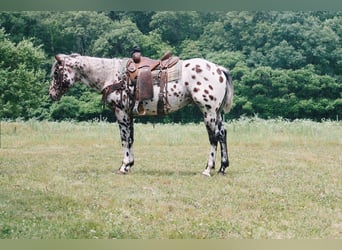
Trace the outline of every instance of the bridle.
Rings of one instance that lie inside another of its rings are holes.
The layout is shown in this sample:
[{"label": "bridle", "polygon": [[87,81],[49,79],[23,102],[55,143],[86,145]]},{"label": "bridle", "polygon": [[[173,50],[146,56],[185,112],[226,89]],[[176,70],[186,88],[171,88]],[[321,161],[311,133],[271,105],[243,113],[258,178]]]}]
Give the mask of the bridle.
[{"label": "bridle", "polygon": [[57,73],[56,71],[57,75],[57,80],[58,90],[62,93],[68,88],[67,84],[63,82],[64,75],[65,71],[65,63],[63,60],[62,69],[60,69],[60,65],[58,62]]}]

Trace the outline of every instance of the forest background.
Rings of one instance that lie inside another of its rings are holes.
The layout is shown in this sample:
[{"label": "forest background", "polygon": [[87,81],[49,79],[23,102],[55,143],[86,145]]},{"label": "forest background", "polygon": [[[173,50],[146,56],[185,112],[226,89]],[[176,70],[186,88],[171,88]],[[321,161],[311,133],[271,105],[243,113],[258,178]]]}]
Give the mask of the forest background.
[{"label": "forest background", "polygon": [[[79,11],[51,12],[27,11],[29,12],[0,12],[0,90],[1,100],[0,115],[1,119],[71,120],[87,121],[101,118],[113,122],[115,118],[108,108],[102,109],[101,96],[82,84],[75,85],[58,103],[54,103],[49,99],[48,90],[51,79],[50,73],[55,54],[62,53],[68,54],[72,53],[100,57],[128,57],[133,46],[138,44],[142,49],[144,55],[158,60],[168,49],[182,59],[198,57],[205,58],[230,69],[235,88],[234,105],[230,113],[225,115],[226,120],[246,116],[258,116],[262,118],[309,119],[319,121],[327,119],[339,120],[342,114],[342,48],[341,44],[342,30],[342,12],[333,12],[317,11],[313,12],[245,11],[221,12],[171,11],[133,11],[83,12]],[[183,109],[164,117],[138,117],[137,122],[200,122],[203,118],[196,106],[190,105]]]}]

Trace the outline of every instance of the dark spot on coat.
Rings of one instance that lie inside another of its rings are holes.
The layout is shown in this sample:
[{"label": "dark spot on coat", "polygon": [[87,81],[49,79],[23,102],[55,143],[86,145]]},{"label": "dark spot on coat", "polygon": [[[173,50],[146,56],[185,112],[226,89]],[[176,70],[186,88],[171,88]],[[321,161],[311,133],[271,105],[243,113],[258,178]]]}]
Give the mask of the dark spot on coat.
[{"label": "dark spot on coat", "polygon": [[187,67],[191,64],[189,63],[188,63],[184,66]]},{"label": "dark spot on coat", "polygon": [[202,68],[201,70],[200,65],[196,65],[196,72],[198,73],[202,72]]},{"label": "dark spot on coat", "polygon": [[213,88],[210,84],[209,87],[212,91],[213,89]]},{"label": "dark spot on coat", "polygon": [[193,90],[194,92],[198,92],[199,90],[199,89],[195,87]]},{"label": "dark spot on coat", "polygon": [[200,83],[198,80],[197,85],[201,85],[201,81]]},{"label": "dark spot on coat", "polygon": [[219,78],[220,83],[224,82],[223,81],[223,77],[221,75]]}]

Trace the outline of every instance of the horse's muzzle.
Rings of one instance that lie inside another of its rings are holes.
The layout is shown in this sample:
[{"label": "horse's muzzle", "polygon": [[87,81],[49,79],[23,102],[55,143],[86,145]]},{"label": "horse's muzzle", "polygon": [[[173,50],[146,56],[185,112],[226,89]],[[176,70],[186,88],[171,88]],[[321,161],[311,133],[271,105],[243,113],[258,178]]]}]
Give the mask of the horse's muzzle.
[{"label": "horse's muzzle", "polygon": [[49,95],[52,101],[59,101],[60,100],[60,96],[57,95],[52,93],[49,93]]}]

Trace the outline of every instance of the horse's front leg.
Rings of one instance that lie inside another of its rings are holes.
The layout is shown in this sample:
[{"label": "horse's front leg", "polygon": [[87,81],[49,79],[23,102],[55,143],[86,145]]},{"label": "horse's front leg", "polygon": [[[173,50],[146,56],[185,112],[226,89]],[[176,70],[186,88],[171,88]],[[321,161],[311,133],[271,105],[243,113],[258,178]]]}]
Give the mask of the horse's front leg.
[{"label": "horse's front leg", "polygon": [[133,116],[122,110],[116,107],[115,112],[118,121],[120,132],[123,151],[123,157],[122,164],[118,171],[118,173],[124,174],[128,173],[131,168],[134,164],[133,144],[134,140],[134,135]]}]

